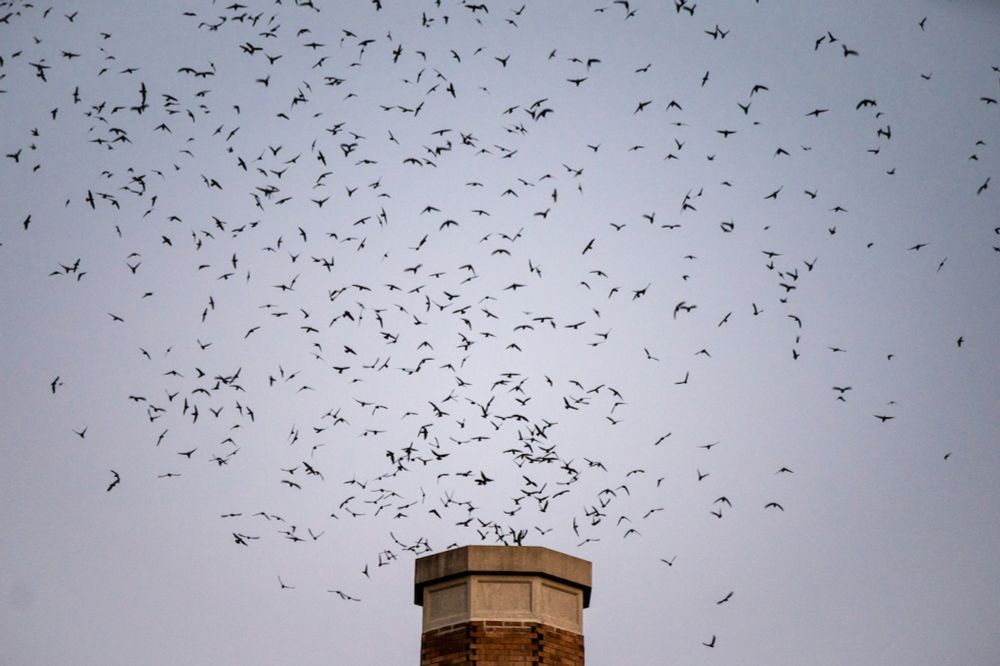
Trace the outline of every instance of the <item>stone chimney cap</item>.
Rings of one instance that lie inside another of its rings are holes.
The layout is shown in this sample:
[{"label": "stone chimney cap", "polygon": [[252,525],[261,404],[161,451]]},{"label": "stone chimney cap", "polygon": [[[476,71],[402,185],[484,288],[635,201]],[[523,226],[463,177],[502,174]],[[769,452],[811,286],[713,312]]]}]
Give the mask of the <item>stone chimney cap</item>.
[{"label": "stone chimney cap", "polygon": [[471,575],[533,575],[543,577],[580,589],[583,593],[583,607],[588,608],[590,599],[592,567],[591,562],[547,548],[535,546],[500,546],[470,545],[419,558],[415,562],[415,576],[414,603],[423,606],[423,588],[429,584]]}]

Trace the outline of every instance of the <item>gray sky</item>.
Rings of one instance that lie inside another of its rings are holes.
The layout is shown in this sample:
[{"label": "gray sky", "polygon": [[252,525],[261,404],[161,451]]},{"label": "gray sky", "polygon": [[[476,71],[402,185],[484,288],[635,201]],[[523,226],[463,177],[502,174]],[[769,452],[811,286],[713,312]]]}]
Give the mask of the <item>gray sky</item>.
[{"label": "gray sky", "polygon": [[687,3],[497,2],[265,3],[0,4],[2,369],[0,651],[11,664],[301,663],[400,664],[418,660],[420,612],[412,603],[413,559],[460,543],[521,543],[556,548],[594,562],[594,595],[585,619],[588,664],[616,664],[625,644],[632,664],[994,664],[1000,660],[998,605],[1000,361],[998,338],[1000,7],[992,2]]}]

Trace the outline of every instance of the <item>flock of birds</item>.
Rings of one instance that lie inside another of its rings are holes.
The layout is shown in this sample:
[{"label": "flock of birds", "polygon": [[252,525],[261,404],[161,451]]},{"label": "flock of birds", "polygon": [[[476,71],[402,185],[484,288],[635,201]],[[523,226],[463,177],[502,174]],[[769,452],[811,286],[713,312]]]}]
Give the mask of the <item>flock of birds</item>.
[{"label": "flock of birds", "polygon": [[[701,382],[705,369],[740,348],[736,333],[764,324],[779,336],[785,373],[795,373],[806,356],[847,354],[839,343],[823,339],[799,306],[815,277],[840,258],[832,248],[847,233],[859,253],[876,244],[861,238],[850,193],[816,182],[800,187],[792,165],[785,180],[761,187],[742,161],[817,164],[835,149],[823,138],[834,115],[864,139],[864,168],[888,183],[896,176],[900,134],[891,105],[873,95],[784,111],[770,100],[798,98],[775,77],[737,84],[715,57],[704,68],[663,46],[659,60],[636,60],[599,39],[580,44],[538,25],[554,11],[534,3],[374,0],[354,8],[356,23],[341,23],[321,0],[190,2],[176,8],[190,47],[142,51],[124,23],[112,28],[86,3],[65,8],[10,0],[0,3],[0,108],[32,108],[25,133],[4,130],[3,180],[34,183],[38,194],[5,206],[0,253],[13,252],[83,220],[95,241],[37,268],[47,290],[79,289],[79,298],[108,304],[97,325],[121,350],[129,385],[110,387],[131,420],[149,433],[138,459],[153,464],[162,483],[260,474],[283,495],[276,506],[237,507],[220,515],[221,529],[239,549],[278,539],[294,544],[348,543],[354,531],[384,530],[385,548],[359,556],[358,570],[328,592],[344,602],[361,602],[363,585],[382,567],[466,542],[510,545],[572,543],[586,558],[588,543],[656,538],[668,485],[712,486],[703,504],[685,509],[718,521],[747,506],[711,478],[725,460],[727,443],[674,432],[667,421],[640,412]],[[648,20],[696,36],[718,54],[750,37],[699,2],[564,3],[567,22],[611,33]],[[866,45],[831,29],[796,37],[795,52],[818,69],[864,67]],[[773,460],[753,509],[778,519],[790,507],[785,489],[797,479],[795,461]],[[793,198],[820,220],[805,246],[784,237],[777,206]],[[982,168],[963,188],[967,197],[992,197],[993,136],[963,147]],[[152,480],[146,464],[117,459],[95,486],[114,494]],[[702,265],[755,256],[740,288],[714,286]],[[984,64],[982,87],[961,104],[995,114],[999,68]],[[863,416],[878,428],[897,417],[892,398],[869,398]],[[64,372],[40,380],[56,402],[75,390],[82,378]],[[692,450],[700,461],[678,470],[656,462],[674,447]],[[933,22],[915,15],[903,31],[914,42],[933,32]],[[855,387],[831,376],[829,400],[847,404]],[[934,252],[934,243],[918,238],[894,252],[903,257]],[[756,202],[760,215],[722,204],[735,192]],[[70,437],[93,442],[94,428],[81,413]],[[725,111],[704,108],[709,92],[730,100]],[[324,515],[296,515],[300,493]],[[932,73],[914,70],[908,85],[932,85]],[[296,590],[295,572],[280,572],[278,588]],[[63,148],[83,157],[71,165],[54,163]],[[529,28],[551,37],[551,47],[524,37]],[[667,572],[684,553],[659,552]],[[631,205],[606,211],[604,192]],[[933,273],[947,270],[948,256],[933,256]],[[1000,229],[982,230],[1000,253]],[[968,347],[960,330],[950,350]],[[640,444],[615,444],[623,431]],[[278,463],[262,472],[260,455]]]}]

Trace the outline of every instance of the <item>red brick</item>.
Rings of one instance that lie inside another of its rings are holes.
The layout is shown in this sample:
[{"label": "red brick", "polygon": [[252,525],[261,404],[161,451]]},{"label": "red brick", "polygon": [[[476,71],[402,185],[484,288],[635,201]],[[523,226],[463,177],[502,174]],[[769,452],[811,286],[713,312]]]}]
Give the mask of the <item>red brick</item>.
[{"label": "red brick", "polygon": [[584,641],[582,635],[539,623],[503,621],[474,621],[457,625],[452,625],[425,632],[422,637],[421,648],[421,666],[478,666],[527,665],[584,666]]}]

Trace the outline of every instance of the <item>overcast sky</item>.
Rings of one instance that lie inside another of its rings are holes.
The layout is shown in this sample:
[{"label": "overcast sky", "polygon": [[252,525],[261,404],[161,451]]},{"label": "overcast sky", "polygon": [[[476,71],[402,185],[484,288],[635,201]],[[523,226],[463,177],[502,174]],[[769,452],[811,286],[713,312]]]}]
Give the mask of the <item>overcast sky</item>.
[{"label": "overcast sky", "polygon": [[590,665],[643,664],[998,664],[1000,512],[1000,215],[1000,4],[981,2],[548,2],[199,2],[179,3],[0,3],[0,374],[0,554],[0,651],[6,664],[414,664],[419,659],[420,609],[412,604],[413,559],[467,543],[545,545],[594,562],[594,592],[584,625]]}]

